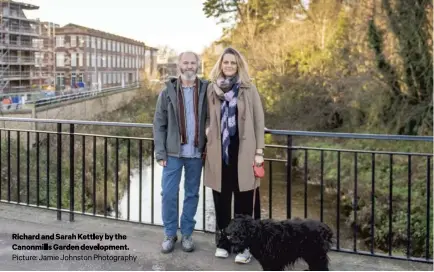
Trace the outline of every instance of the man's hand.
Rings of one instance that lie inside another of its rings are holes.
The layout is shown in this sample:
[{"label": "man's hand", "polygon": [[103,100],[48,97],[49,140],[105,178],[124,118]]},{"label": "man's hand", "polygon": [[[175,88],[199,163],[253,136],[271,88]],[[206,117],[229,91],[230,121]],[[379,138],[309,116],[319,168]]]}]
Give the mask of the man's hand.
[{"label": "man's hand", "polygon": [[209,129],[209,127],[207,127],[205,131],[206,137],[208,137]]},{"label": "man's hand", "polygon": [[164,160],[160,160],[159,162],[158,160],[158,164],[163,167],[167,166],[167,161]]}]

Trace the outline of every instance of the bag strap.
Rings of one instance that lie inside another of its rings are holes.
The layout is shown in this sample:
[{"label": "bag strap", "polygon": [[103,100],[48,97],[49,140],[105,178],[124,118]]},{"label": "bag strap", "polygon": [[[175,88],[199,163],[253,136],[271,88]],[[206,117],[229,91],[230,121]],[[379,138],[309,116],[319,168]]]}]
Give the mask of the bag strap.
[{"label": "bag strap", "polygon": [[257,182],[259,178],[255,177],[254,187],[253,196],[253,204],[252,213],[252,217],[254,220],[255,212],[255,202],[257,186]]}]

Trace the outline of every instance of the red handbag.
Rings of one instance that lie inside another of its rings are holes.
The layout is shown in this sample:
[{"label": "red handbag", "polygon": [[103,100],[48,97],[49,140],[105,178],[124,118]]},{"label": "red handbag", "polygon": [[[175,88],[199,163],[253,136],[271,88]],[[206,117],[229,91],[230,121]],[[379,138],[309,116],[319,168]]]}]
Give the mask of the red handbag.
[{"label": "red handbag", "polygon": [[255,177],[259,178],[263,178],[265,174],[264,164],[263,162],[260,166],[256,166],[256,164],[253,165],[253,169]]}]

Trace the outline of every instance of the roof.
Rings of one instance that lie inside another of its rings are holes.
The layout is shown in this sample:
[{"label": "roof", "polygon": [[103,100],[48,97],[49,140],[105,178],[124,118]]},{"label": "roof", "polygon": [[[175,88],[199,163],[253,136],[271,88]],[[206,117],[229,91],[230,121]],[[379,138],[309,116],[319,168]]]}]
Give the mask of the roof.
[{"label": "roof", "polygon": [[34,10],[39,9],[39,6],[34,5],[26,3],[14,1],[8,0],[0,0],[0,3],[6,3],[10,2],[11,5],[19,6],[22,9]]},{"label": "roof", "polygon": [[146,46],[144,42],[139,41],[125,37],[102,31],[95,29],[79,25],[71,23],[68,24],[62,27],[56,29],[56,34],[78,34],[89,35],[97,37],[106,39],[110,39],[122,42],[126,42],[140,46],[148,47],[146,48],[148,49],[154,49],[154,48],[147,46]]}]

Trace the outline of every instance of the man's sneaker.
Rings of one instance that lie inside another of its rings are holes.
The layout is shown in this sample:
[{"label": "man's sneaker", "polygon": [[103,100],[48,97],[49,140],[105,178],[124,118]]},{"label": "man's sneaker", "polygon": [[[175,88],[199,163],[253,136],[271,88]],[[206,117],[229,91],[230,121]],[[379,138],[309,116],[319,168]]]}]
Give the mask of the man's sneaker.
[{"label": "man's sneaker", "polygon": [[194,249],[194,244],[191,236],[183,236],[181,241],[182,249],[186,252],[192,252]]},{"label": "man's sneaker", "polygon": [[249,249],[247,249],[243,252],[238,254],[235,259],[235,262],[238,263],[246,264],[250,262],[252,257],[250,253]]},{"label": "man's sneaker", "polygon": [[227,258],[229,256],[229,252],[226,250],[221,248],[217,248],[215,253],[215,257],[222,258]]},{"label": "man's sneaker", "polygon": [[173,237],[166,236],[163,241],[162,246],[161,252],[164,253],[169,253],[173,251],[175,246],[175,244],[177,240],[177,236],[173,236]]}]

